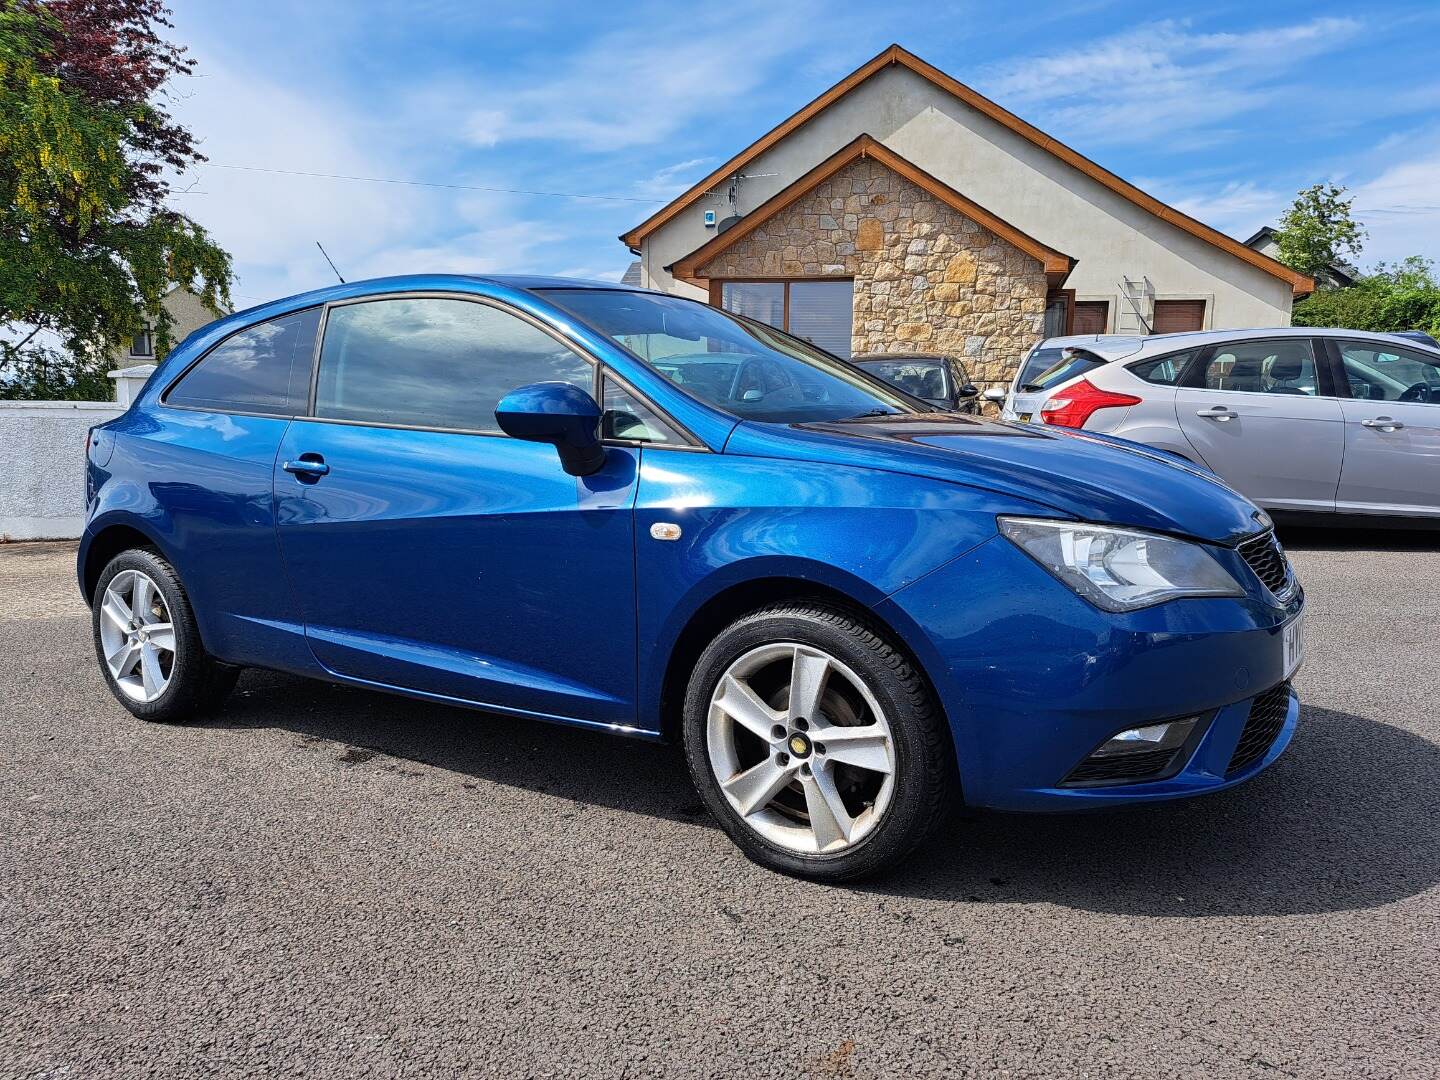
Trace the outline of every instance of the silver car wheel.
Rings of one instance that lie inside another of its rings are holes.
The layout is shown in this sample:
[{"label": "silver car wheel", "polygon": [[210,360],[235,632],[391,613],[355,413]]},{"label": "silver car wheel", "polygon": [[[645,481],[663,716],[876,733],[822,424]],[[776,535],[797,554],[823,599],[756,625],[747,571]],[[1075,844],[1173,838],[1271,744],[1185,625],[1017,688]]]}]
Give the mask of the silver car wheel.
[{"label": "silver car wheel", "polygon": [[176,643],[174,626],[162,593],[154,581],[143,572],[127,569],[116,574],[106,586],[100,609],[100,637],[106,665],[116,684],[126,696],[143,703],[154,702],[164,693],[174,672]]},{"label": "silver car wheel", "polygon": [[744,822],[763,838],[792,852],[828,855],[854,846],[876,828],[889,806],[897,778],[891,727],[872,692],[846,664],[815,646],[796,643],[775,643],[752,649],[733,662],[718,681],[711,698],[707,720],[707,747],[711,768],[727,801]]}]

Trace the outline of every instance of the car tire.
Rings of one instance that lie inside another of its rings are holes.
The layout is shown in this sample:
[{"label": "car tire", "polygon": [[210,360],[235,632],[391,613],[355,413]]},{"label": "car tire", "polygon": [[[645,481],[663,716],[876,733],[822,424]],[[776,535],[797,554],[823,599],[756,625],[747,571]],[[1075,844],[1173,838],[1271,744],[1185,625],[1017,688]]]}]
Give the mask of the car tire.
[{"label": "car tire", "polygon": [[206,718],[219,709],[235,685],[240,669],[217,661],[204,648],[190,601],[173,567],[155,551],[141,548],[124,551],[105,565],[92,598],[92,637],[102,673],[114,697],[137,718],[158,723],[188,723]]},{"label": "car tire", "polygon": [[883,871],[907,857],[946,818],[959,793],[949,729],[926,680],[912,660],[856,611],[820,602],[790,602],[747,613],[720,632],[701,655],[690,678],[683,713],[684,746],[691,775],[702,800],[739,848],[756,863],[788,875],[829,882],[853,880]]}]

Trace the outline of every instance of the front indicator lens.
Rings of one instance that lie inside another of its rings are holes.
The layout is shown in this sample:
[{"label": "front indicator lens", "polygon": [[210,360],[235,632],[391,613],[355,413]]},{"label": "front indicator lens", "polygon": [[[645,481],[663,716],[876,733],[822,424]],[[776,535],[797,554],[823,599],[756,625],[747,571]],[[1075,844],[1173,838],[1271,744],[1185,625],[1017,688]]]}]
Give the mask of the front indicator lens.
[{"label": "front indicator lens", "polygon": [[1035,518],[1000,517],[998,524],[1002,533],[1065,584],[1100,609],[1112,612],[1130,611],[1182,597],[1244,597],[1244,589],[1202,545],[1147,532],[1084,523]]},{"label": "front indicator lens", "polygon": [[1183,745],[1198,722],[1198,716],[1185,719],[1130,729],[1117,733],[1092,754],[1090,758],[1113,758],[1160,750],[1173,750]]}]

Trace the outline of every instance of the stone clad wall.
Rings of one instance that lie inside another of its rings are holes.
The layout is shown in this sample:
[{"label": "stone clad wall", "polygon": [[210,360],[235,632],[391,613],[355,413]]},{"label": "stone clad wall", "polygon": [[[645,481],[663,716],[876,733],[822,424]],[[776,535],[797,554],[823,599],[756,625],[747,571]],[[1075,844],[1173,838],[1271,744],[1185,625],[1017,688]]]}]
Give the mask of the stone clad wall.
[{"label": "stone clad wall", "polygon": [[703,267],[699,271],[710,279],[854,277],[854,352],[906,351],[948,353],[963,356],[974,380],[983,383],[1010,379],[1020,358],[1042,335],[1047,281],[1040,263],[884,166],[865,158],[848,166]]}]

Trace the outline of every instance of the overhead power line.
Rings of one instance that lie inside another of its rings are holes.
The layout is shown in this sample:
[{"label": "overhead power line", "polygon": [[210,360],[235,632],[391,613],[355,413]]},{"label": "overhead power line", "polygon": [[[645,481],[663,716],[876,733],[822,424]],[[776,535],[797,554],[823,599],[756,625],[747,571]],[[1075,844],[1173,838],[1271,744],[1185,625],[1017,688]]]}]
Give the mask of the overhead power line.
[{"label": "overhead power line", "polygon": [[392,178],[373,177],[214,163],[206,162],[203,167],[211,168],[348,181],[455,190],[460,190],[632,203],[656,205],[663,200],[629,197],[616,195],[562,192],[420,181]]}]

